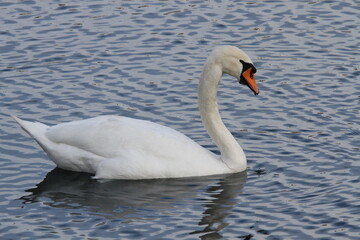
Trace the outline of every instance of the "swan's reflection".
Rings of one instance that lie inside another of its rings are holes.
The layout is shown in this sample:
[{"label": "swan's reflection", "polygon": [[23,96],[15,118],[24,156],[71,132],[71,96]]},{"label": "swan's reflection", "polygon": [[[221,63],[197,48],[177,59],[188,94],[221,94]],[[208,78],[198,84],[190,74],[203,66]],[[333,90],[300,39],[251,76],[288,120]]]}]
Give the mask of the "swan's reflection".
[{"label": "swan's reflection", "polygon": [[146,208],[153,211],[159,211],[164,214],[170,210],[176,208],[181,208],[189,204],[199,204],[203,206],[204,210],[200,220],[199,225],[205,227],[201,230],[190,233],[205,237],[210,235],[215,238],[219,231],[228,225],[224,219],[231,213],[232,208],[237,204],[237,197],[243,186],[246,180],[246,173],[201,177],[173,179],[141,180],[135,181],[117,180],[105,182],[99,182],[92,179],[90,174],[65,171],[56,167],[55,169],[48,173],[45,179],[35,187],[37,188],[26,190],[32,194],[20,198],[26,203],[41,202],[45,204],[56,208],[77,209],[82,209],[86,211],[90,214],[100,215],[110,219],[125,219],[129,221],[135,216],[140,217],[139,209]]}]

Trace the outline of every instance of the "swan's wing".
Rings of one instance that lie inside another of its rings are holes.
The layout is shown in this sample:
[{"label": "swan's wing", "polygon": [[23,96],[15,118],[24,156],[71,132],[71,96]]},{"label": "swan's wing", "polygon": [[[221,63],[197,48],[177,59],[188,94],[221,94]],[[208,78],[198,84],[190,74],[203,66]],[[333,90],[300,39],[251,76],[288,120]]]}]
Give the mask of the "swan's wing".
[{"label": "swan's wing", "polygon": [[186,151],[207,151],[183,134],[173,129],[148,121],[116,116],[102,116],[84,120],[61,124],[51,127],[46,133],[47,137],[53,142],[62,143],[73,146],[106,158],[116,158],[121,157],[130,152],[135,152],[167,159],[171,160],[173,156],[179,155],[186,158]]}]

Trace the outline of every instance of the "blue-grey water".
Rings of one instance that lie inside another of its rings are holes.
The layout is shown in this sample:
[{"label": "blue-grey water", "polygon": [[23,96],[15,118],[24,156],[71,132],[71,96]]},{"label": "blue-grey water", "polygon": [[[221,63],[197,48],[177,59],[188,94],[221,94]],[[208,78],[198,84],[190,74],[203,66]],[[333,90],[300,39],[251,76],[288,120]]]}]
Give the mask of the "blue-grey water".
[{"label": "blue-grey water", "polygon": [[[360,62],[360,4],[357,0],[329,1],[316,0],[308,1],[275,0],[271,1],[104,1],[0,1],[0,239],[267,239],[360,239],[360,115]],[[196,95],[197,82],[207,55],[215,46],[224,44],[237,45],[249,54],[258,70],[256,76],[261,93],[257,97],[230,77],[224,76],[219,95],[219,102],[224,122],[241,144],[248,156],[248,169],[246,173],[194,178],[163,180],[99,182],[91,179],[91,175],[64,171],[56,168],[34,141],[25,134],[9,116],[13,115],[52,124],[108,114],[113,114],[150,120],[177,129],[211,150],[217,152],[202,126],[198,113]]]}]

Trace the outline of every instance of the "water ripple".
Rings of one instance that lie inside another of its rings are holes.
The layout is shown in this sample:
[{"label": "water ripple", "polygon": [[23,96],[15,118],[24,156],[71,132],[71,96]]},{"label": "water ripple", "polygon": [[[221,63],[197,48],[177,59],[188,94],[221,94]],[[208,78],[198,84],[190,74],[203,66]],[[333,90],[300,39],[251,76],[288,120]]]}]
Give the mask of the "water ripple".
[{"label": "water ripple", "polygon": [[[77,2],[1,1],[0,6],[1,38],[0,85],[1,106],[0,153],[1,192],[0,197],[1,239],[20,239],[56,238],[67,239],[90,238],[112,239],[116,238],[137,239],[221,239],[358,239],[359,213],[359,111],[359,31],[358,16],[359,6],[354,0],[338,1],[309,1],[297,2],[282,0],[233,3],[194,1],[181,2],[159,1],[84,1]],[[132,182],[120,181],[102,183],[92,180],[88,174],[72,173],[56,169],[34,142],[22,133],[9,116],[14,115],[51,124],[107,114],[121,115],[155,121],[179,130],[214,152],[219,152],[205,133],[198,114],[196,96],[197,80],[206,57],[213,47],[220,44],[234,44],[248,52],[258,69],[257,80],[262,93],[256,97],[225,75],[219,93],[221,112],[226,124],[245,149],[249,166],[247,176],[243,174],[197,178]]]}]

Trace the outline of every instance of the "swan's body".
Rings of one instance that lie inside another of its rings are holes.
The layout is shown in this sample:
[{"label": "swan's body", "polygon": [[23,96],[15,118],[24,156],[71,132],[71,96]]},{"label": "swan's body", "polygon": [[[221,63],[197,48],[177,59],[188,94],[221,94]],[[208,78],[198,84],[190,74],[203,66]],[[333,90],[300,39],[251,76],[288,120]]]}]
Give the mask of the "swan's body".
[{"label": "swan's body", "polygon": [[248,56],[238,48],[230,46],[223,46],[215,49],[208,58],[201,76],[198,91],[200,113],[205,127],[209,134],[220,149],[221,157],[202,147],[186,136],[175,130],[152,122],[124,117],[116,116],[103,116],[61,124],[50,127],[41,123],[25,121],[15,117],[14,118],[39,144],[58,167],[68,170],[95,173],[95,178],[110,179],[141,179],[187,177],[237,172],[246,170],[246,158],[243,150],[222,122],[218,109],[216,98],[217,88],[223,73],[227,73],[237,78],[241,83],[246,84],[258,95],[258,91],[253,74],[256,70]]}]

